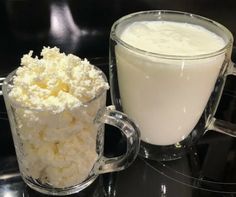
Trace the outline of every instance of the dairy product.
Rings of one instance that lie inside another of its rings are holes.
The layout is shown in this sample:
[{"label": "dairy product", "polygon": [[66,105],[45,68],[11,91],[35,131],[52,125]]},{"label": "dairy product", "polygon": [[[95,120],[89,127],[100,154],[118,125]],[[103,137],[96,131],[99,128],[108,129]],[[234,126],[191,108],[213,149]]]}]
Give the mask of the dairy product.
[{"label": "dairy product", "polygon": [[214,33],[209,31],[204,28],[200,26],[186,23],[181,23],[166,21],[141,21],[139,22],[135,22],[130,25],[123,31],[121,35],[121,39],[132,46],[134,46],[145,51],[161,54],[169,55],[182,56],[191,56],[211,53],[216,51],[224,47],[225,43],[223,39]]},{"label": "dairy product", "polygon": [[[156,145],[170,145],[179,142],[187,137],[199,120],[202,114],[213,89],[225,57],[224,53],[206,58],[168,58],[150,55],[126,48],[118,44],[115,48],[119,87],[122,105],[124,112],[130,116],[140,127],[142,141]],[[145,51],[160,54],[179,56],[193,56],[212,53],[221,49],[225,46],[224,40],[215,34],[202,27],[190,24],[164,21],[144,21],[130,24],[122,31],[120,38],[130,45]]]},{"label": "dairy product", "polygon": [[26,107],[42,110],[49,110],[55,112],[59,112],[68,109],[72,109],[79,106],[95,97],[101,91],[108,88],[108,84],[104,80],[100,72],[93,67],[86,59],[82,60],[78,57],[72,54],[66,55],[64,53],[60,53],[58,48],[54,47],[55,48],[44,48],[41,53],[42,57],[40,60],[38,57],[32,58],[32,51],[22,57],[21,63],[22,67],[18,67],[14,81],[14,86],[9,96],[13,99],[16,104]]},{"label": "dairy product", "polygon": [[108,85],[102,76],[101,71],[96,70],[86,59],[82,60],[78,57],[71,54],[67,55],[60,52],[58,48],[44,48],[41,53],[42,58],[32,57],[32,52],[23,56],[21,63],[22,66],[17,69],[13,82],[13,86],[9,94],[9,97],[14,107],[17,134],[20,139],[20,142],[15,141],[19,164],[21,171],[25,177],[30,177],[36,180],[49,185],[60,188],[67,187],[79,184],[88,177],[98,157],[96,150],[96,140],[99,130],[103,129],[102,126],[94,123],[94,119],[98,110],[105,106],[106,96],[106,92]]}]

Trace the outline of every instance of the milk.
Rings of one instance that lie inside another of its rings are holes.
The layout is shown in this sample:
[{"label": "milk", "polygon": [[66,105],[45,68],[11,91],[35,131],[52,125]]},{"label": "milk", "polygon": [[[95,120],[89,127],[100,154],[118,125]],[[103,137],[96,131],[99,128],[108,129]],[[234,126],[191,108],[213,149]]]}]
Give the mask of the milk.
[{"label": "milk", "polygon": [[[159,56],[154,56],[128,49],[119,44],[115,48],[119,88],[123,110],[129,117],[133,119],[140,128],[141,132],[141,139],[145,142],[155,145],[170,145],[181,141],[189,135],[199,120],[211,94],[220,71],[225,55],[221,54],[213,57],[203,58],[199,59],[195,58],[170,59]],[[150,21],[136,22],[126,27],[119,37],[130,45],[140,49],[154,53],[181,56],[193,56],[212,53],[221,49],[225,46],[224,40],[215,34],[202,27],[190,24],[164,21],[159,22]]]}]

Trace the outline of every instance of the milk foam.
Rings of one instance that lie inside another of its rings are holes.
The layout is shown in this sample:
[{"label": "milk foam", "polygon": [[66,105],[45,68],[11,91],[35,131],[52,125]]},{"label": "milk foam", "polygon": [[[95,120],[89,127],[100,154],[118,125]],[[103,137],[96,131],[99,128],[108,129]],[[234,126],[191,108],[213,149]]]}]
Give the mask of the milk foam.
[{"label": "milk foam", "polygon": [[223,39],[214,33],[209,31],[201,26],[185,23],[181,23],[164,21],[146,21],[142,22],[135,22],[126,28],[121,35],[121,39],[127,43],[140,49],[151,52],[169,55],[175,55],[188,56],[205,54],[214,52],[224,47],[225,43]]},{"label": "milk foam", "polygon": [[[173,60],[150,56],[132,51],[118,44],[115,49],[116,55],[119,87],[123,109],[138,125],[141,131],[141,139],[146,142],[157,145],[170,145],[179,142],[187,137],[196,125],[202,114],[212,92],[223,62],[225,58],[224,53],[208,58],[192,60]],[[215,34],[199,26],[189,24],[172,22],[136,22],[127,27],[121,35],[121,39],[131,45],[141,49],[162,54],[188,56],[198,55],[217,51],[221,49],[225,46],[224,40]]]}]

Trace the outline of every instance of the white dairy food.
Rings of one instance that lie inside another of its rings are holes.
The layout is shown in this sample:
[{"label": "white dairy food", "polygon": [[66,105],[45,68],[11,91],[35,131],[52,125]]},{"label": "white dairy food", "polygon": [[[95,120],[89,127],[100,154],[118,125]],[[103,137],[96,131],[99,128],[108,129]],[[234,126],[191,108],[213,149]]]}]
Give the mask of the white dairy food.
[{"label": "white dairy food", "polygon": [[9,96],[18,104],[22,106],[42,110],[50,110],[54,112],[59,112],[68,109],[72,109],[92,99],[103,89],[108,89],[108,84],[104,82],[100,72],[93,67],[86,59],[82,60],[78,57],[72,54],[66,55],[60,52],[58,48],[54,47],[55,48],[44,48],[41,53],[42,57],[40,60],[38,57],[32,58],[32,51],[28,54],[23,56],[21,63],[22,67],[18,67],[14,81],[14,86]]},{"label": "white dairy food", "polygon": [[[156,145],[169,145],[174,144],[186,138],[198,122],[210,96],[226,55],[222,54],[213,57],[191,60],[166,59],[159,57],[150,56],[133,51],[118,44],[115,49],[117,64],[119,87],[123,109],[138,125],[141,131],[141,139],[146,142]],[[155,21],[145,21],[132,23],[124,29],[120,36],[121,39],[130,45],[143,50],[155,53],[171,55],[188,56],[207,54],[220,50],[225,46],[224,40],[215,34],[199,26],[189,24],[163,21],[159,22]]]},{"label": "white dairy food", "polygon": [[[32,57],[32,52],[23,56],[21,63],[22,67],[18,68],[9,97],[16,107],[15,113],[17,125],[16,129],[21,140],[18,146],[22,146],[22,151],[17,151],[21,171],[24,175],[53,186],[61,188],[75,185],[80,183],[88,177],[91,170],[98,157],[96,150],[96,138],[100,125],[94,124],[94,119],[98,110],[105,106],[106,96],[106,92],[108,85],[102,76],[100,71],[96,70],[86,59],[82,60],[78,57],[71,54],[67,55],[60,53],[59,48],[44,48],[41,53],[42,58]],[[91,102],[92,98],[93,99],[101,93],[103,94]],[[17,150],[20,147],[16,146]]]},{"label": "white dairy food", "polygon": [[214,33],[209,31],[204,28],[200,26],[186,23],[181,23],[166,21],[142,21],[140,22],[135,22],[130,25],[123,31],[121,35],[121,39],[132,46],[150,52],[168,55],[192,56],[197,55],[206,54],[217,51],[225,46],[225,43],[223,39]]}]

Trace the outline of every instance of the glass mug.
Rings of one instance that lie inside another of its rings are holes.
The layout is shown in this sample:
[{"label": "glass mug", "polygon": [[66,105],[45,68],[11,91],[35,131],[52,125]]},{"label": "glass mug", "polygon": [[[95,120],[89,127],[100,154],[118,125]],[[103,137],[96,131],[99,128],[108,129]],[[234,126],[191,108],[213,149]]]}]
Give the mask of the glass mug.
[{"label": "glass mug", "polygon": [[[123,111],[138,125],[141,133],[141,142],[139,154],[144,157],[155,160],[171,160],[179,158],[189,150],[189,147],[193,146],[206,131],[213,130],[236,137],[235,126],[231,123],[217,119],[214,117],[224,86],[227,75],[236,75],[234,64],[230,61],[233,42],[232,34],[223,26],[216,22],[206,18],[188,13],[173,11],[156,10],[133,13],[123,17],[114,23],[111,29],[110,38],[110,42],[109,69],[112,101],[117,110]],[[200,26],[220,36],[226,42],[225,47],[213,53],[191,56],[165,55],[142,50],[128,44],[121,39],[121,33],[128,25],[137,21],[169,21],[192,24]]]},{"label": "glass mug", "polygon": [[[29,187],[44,194],[57,195],[66,195],[78,192],[90,185],[96,179],[99,174],[122,170],[128,167],[135,159],[138,153],[140,141],[139,136],[139,130],[131,120],[124,114],[113,109],[113,106],[105,107],[107,90],[102,92],[93,99],[87,102],[75,109],[54,113],[50,111],[30,109],[17,105],[10,99],[8,94],[12,88],[15,71],[8,75],[3,83],[2,90],[9,118],[15,148],[20,171],[23,179]],[[104,143],[104,123],[114,126],[120,129],[127,141],[127,152],[118,157],[108,158],[103,155]],[[107,81],[105,75],[103,74],[104,81]]]}]

